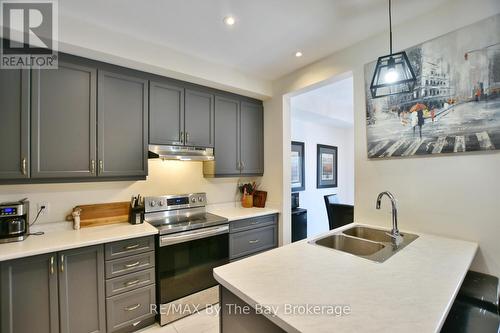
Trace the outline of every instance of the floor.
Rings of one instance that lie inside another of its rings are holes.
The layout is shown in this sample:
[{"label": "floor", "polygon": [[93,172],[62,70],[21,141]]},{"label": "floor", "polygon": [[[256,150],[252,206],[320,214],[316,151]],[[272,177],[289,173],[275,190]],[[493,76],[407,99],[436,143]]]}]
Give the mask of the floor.
[{"label": "floor", "polygon": [[206,310],[203,310],[198,313],[191,315],[176,321],[168,325],[162,327],[157,324],[148,327],[137,332],[139,333],[219,333],[219,319],[218,314],[213,313],[214,311],[209,312],[208,314]]}]

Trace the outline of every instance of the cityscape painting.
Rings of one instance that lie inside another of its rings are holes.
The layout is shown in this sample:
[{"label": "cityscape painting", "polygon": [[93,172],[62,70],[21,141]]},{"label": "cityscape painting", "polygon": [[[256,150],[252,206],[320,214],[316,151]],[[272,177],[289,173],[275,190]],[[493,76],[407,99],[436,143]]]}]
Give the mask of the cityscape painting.
[{"label": "cityscape painting", "polygon": [[381,158],[491,150],[500,149],[500,14],[408,49],[406,51],[417,78],[414,92],[372,99],[369,88],[376,62],[365,65],[366,118],[367,124],[367,149],[369,158]]}]

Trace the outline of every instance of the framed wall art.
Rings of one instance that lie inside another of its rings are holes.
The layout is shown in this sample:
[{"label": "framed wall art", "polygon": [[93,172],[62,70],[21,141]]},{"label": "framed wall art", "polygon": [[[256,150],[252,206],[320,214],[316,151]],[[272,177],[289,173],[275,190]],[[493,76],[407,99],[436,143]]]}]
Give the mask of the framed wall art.
[{"label": "framed wall art", "polygon": [[305,152],[304,143],[300,142],[292,141],[291,158],[291,188],[292,192],[301,191],[305,190]]},{"label": "framed wall art", "polygon": [[338,148],[334,146],[331,146],[319,144],[317,146],[317,188],[332,188],[338,186],[337,178],[338,172]]}]

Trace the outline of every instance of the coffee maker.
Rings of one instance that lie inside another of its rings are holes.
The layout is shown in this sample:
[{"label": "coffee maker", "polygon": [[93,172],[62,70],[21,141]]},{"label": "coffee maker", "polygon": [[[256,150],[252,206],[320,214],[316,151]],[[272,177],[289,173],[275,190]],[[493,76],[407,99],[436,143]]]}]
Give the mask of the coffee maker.
[{"label": "coffee maker", "polygon": [[0,203],[0,243],[21,241],[27,238],[29,234],[29,201],[25,199],[15,202],[8,202]]}]

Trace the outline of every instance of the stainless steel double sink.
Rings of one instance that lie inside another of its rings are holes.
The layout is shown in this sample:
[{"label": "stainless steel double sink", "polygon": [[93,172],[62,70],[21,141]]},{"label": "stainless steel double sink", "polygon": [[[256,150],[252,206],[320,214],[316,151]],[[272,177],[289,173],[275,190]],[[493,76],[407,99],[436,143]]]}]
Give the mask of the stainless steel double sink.
[{"label": "stainless steel double sink", "polygon": [[370,260],[381,263],[385,261],[399,251],[418,238],[418,235],[406,233],[401,233],[403,240],[398,246],[390,234],[390,230],[377,229],[364,226],[356,226],[324,237],[309,241],[310,244],[321,246],[355,255]]}]

